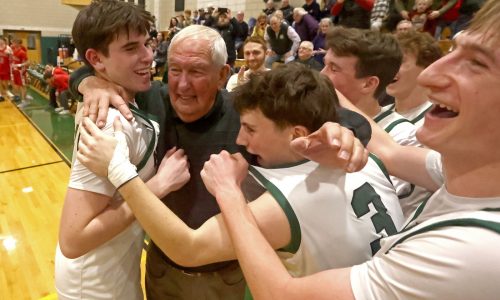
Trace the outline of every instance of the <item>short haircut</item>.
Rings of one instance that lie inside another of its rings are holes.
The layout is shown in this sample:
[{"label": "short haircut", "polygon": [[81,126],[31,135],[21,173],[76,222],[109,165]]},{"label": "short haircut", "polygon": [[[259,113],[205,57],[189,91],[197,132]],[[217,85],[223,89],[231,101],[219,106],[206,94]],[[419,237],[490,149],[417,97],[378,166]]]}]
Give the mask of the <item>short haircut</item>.
[{"label": "short haircut", "polygon": [[398,40],[400,46],[403,53],[409,53],[413,54],[416,58],[416,65],[425,68],[437,60],[442,57],[442,52],[437,41],[427,32],[409,31],[396,35],[396,39]]},{"label": "short haircut", "polygon": [[300,45],[301,46],[311,50],[313,50],[314,46],[312,42],[310,41],[305,40],[301,42]]},{"label": "short haircut", "polygon": [[326,38],[327,48],[334,52],[338,56],[353,56],[358,59],[355,68],[357,78],[361,78],[371,76],[376,76],[379,80],[379,84],[373,96],[377,98],[382,94],[388,84],[392,82],[402,62],[402,52],[397,41],[393,35],[369,30],[363,30],[354,28],[334,27],[327,33]]},{"label": "short haircut", "polygon": [[302,64],[296,63],[289,63],[277,67],[260,75],[252,75],[247,83],[233,89],[235,109],[241,114],[251,110],[259,109],[266,117],[274,122],[278,128],[282,129],[288,126],[302,125],[312,132],[318,129],[327,121],[337,122],[336,108],[338,104],[338,99],[332,84],[328,78]]},{"label": "short haircut", "polygon": [[76,47],[82,58],[87,65],[91,66],[85,57],[85,54],[88,49],[94,49],[102,53],[106,56],[110,54],[108,47],[111,42],[118,37],[119,34],[134,32],[148,34],[154,20],[151,14],[138,6],[127,2],[112,0],[93,0],[91,4],[80,11],[77,16],[73,25],[72,34]]},{"label": "short haircut", "polygon": [[260,36],[249,36],[245,41],[243,47],[244,50],[245,45],[249,43],[253,43],[260,44],[262,47],[265,54],[267,50],[267,44],[265,40]]},{"label": "short haircut", "polygon": [[297,7],[293,9],[293,13],[294,15],[297,14],[301,16],[303,16],[309,13],[302,7]]},{"label": "short haircut", "polygon": [[168,55],[168,59],[170,58],[171,52],[170,50],[177,44],[182,42],[182,41],[191,39],[204,40],[209,42],[209,48],[213,64],[218,67],[221,67],[225,65],[228,57],[226,45],[224,40],[220,34],[216,30],[206,26],[193,24],[180,30],[172,39],[169,48]]}]

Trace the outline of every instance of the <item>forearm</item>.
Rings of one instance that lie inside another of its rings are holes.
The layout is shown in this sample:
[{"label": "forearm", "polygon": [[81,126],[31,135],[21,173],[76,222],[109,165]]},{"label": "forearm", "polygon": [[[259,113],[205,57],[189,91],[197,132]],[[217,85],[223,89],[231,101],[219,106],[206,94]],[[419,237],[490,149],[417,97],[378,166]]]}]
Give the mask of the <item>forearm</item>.
[{"label": "forearm", "polygon": [[288,300],[299,299],[353,299],[349,279],[349,269],[333,270],[300,278],[293,278],[289,273],[259,228],[253,213],[244,201],[233,199],[239,196],[231,192],[219,195],[218,201],[239,262],[254,299],[284,299]]},{"label": "forearm", "polygon": [[81,243],[80,248],[82,255],[94,249],[115,237],[127,228],[135,219],[135,218],[130,209],[125,202],[120,202],[120,203],[108,205],[103,211],[89,222],[82,232],[80,237],[74,239],[77,243]]},{"label": "forearm", "polygon": [[281,262],[273,249],[262,234],[255,220],[251,211],[243,201],[234,201],[234,197],[239,195],[232,193],[226,193],[217,197],[228,198],[222,201],[218,201],[222,212],[223,218],[227,226],[228,232],[231,238],[236,255],[242,268],[253,295],[254,299],[279,299],[282,295],[279,293],[291,277]]},{"label": "forearm", "polygon": [[230,260],[235,258],[227,232],[220,216],[213,217],[208,220],[199,228],[194,230],[189,227],[151,192],[141,179],[137,177],[120,187],[119,191],[122,196],[127,202],[144,229],[149,235],[158,247],[175,262],[180,265],[189,266],[198,266],[221,261]]},{"label": "forearm", "polygon": [[449,0],[443,7],[439,9],[439,15],[441,16],[453,7],[455,6],[458,0]]},{"label": "forearm", "polygon": [[366,115],[356,107],[344,96],[337,91],[341,105],[346,108],[354,111],[364,116],[369,121],[372,128],[372,136],[367,146],[368,150],[378,156],[383,162],[390,174],[417,185],[425,188],[430,191],[435,191],[438,187],[427,171],[425,162],[427,154],[429,150],[424,148],[409,146],[401,146],[394,141],[391,136],[373,121],[373,119]]},{"label": "forearm", "polygon": [[129,205],[135,216],[144,229],[160,249],[172,259],[177,262],[181,262],[185,261],[191,251],[188,249],[193,249],[193,242],[194,230],[190,228],[170,210],[167,206],[163,204],[139,177],[136,177],[120,187],[119,191],[121,195]]},{"label": "forearm", "polygon": [[127,205],[123,202],[114,201],[108,196],[87,191],[72,189],[68,189],[61,217],[60,230],[60,241],[61,249],[66,256],[70,258],[76,258],[94,249],[113,238],[129,226],[134,219],[133,215]]}]

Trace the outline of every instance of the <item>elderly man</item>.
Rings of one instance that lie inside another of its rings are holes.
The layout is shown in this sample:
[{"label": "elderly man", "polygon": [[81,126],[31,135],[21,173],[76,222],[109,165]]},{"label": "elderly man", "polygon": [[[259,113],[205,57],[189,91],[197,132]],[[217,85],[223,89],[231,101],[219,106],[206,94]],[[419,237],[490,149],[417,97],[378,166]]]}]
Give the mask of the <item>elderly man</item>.
[{"label": "elderly man", "polygon": [[[189,160],[189,171],[191,179],[180,189],[161,199],[186,225],[193,229],[200,227],[204,222],[219,212],[217,205],[204,186],[199,174],[205,161],[213,154],[223,150],[242,153],[248,160],[253,161],[243,147],[236,145],[235,141],[239,130],[239,115],[234,109],[226,91],[221,90],[229,73],[229,67],[226,63],[227,55],[224,41],[218,32],[205,26],[191,25],[176,34],[172,40],[168,53],[168,92],[160,83],[153,85],[153,89],[137,95],[136,100],[145,111],[158,117],[160,125],[160,135],[155,157],[163,157],[167,149],[174,147],[182,148]],[[192,268],[178,265],[165,255],[153,241],[148,248],[146,266],[146,293],[148,299],[165,299],[171,297],[178,299],[242,299],[245,285],[241,271],[236,261],[231,261],[206,265]],[[91,87],[98,85],[107,88],[109,83],[101,81],[94,77],[88,77],[79,86],[79,90],[86,95],[86,99],[96,99],[104,94]],[[73,89],[77,84],[82,71],[75,75]],[[123,101],[113,102],[114,107],[123,108]],[[101,109],[101,116],[107,113]]]},{"label": "elderly man", "polygon": [[[293,278],[282,265],[278,257],[263,237],[243,201],[235,201],[232,191],[237,189],[238,183],[225,180],[225,188],[215,192],[238,257],[253,295],[260,299],[492,299],[498,299],[500,269],[497,263],[500,259],[500,187],[497,180],[500,176],[499,153],[491,150],[500,148],[500,130],[498,123],[500,88],[500,36],[497,29],[500,25],[500,1],[490,0],[477,14],[468,31],[457,38],[457,48],[427,68],[419,77],[419,83],[430,90],[429,96],[436,104],[426,116],[424,125],[417,134],[424,144],[440,153],[442,157],[427,149],[397,146],[387,138],[376,146],[385,145],[386,150],[391,149],[382,158],[391,172],[399,170],[408,176],[435,187],[442,186],[408,223],[401,233],[385,239],[383,247],[371,261],[352,267],[330,270],[306,277]],[[325,135],[329,136],[325,149],[333,138],[337,127],[330,124],[307,139],[295,141],[301,150]],[[214,160],[207,176],[219,175],[218,170],[229,170],[235,160],[222,164]],[[316,146],[307,156],[320,160],[331,159],[335,156],[327,151],[320,153]],[[442,169],[437,163],[442,159]]]},{"label": "elderly man", "polygon": [[311,41],[316,37],[319,25],[318,21],[314,17],[309,14],[303,8],[299,7],[293,10],[294,28],[302,41],[306,40]]},{"label": "elderly man", "polygon": [[323,67],[314,57],[313,54],[313,46],[312,42],[308,41],[302,41],[299,47],[297,59],[296,57],[295,62],[301,63],[305,65],[314,70],[321,71]]},{"label": "elderly man", "polygon": [[270,19],[270,25],[266,28],[264,37],[268,45],[267,55],[265,63],[267,68],[271,68],[273,63],[281,60],[285,63],[293,61],[295,57],[294,56],[297,50],[301,40],[299,36],[292,26],[283,23],[279,17],[273,15]]},{"label": "elderly man", "polygon": [[241,67],[238,73],[232,75],[228,81],[226,87],[227,91],[231,92],[234,88],[248,81],[251,74],[260,74],[269,70],[269,69],[264,66],[265,57],[267,50],[267,46],[265,41],[259,36],[254,36],[247,39],[244,44],[243,49],[245,61],[245,66]]}]

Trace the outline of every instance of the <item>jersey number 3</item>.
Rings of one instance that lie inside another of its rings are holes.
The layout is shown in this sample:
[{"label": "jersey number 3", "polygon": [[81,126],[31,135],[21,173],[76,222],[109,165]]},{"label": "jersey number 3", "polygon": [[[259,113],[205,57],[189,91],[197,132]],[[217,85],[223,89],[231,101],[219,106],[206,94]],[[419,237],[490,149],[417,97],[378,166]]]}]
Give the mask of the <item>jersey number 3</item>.
[{"label": "jersey number 3", "polygon": [[[387,210],[380,197],[372,186],[365,182],[363,185],[353,191],[353,198],[351,204],[356,215],[359,218],[369,213],[370,209],[369,204],[371,203],[377,212],[371,216],[371,220],[378,235],[383,229],[387,235],[391,235],[397,233],[396,227],[390,215],[387,214]],[[373,256],[380,248],[380,238],[370,243],[371,250]]]}]

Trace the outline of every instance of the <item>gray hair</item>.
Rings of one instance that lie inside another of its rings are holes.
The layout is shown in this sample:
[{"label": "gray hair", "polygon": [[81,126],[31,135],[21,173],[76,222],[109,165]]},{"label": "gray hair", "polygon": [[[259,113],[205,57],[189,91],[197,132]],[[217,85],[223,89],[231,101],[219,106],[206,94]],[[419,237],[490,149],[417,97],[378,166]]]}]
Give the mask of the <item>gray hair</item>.
[{"label": "gray hair", "polygon": [[300,14],[298,15],[303,16],[309,13],[303,8],[301,7],[296,7],[295,9],[294,7],[293,14]]},{"label": "gray hair", "polygon": [[177,33],[173,38],[170,44],[168,54],[168,58],[170,58],[171,50],[173,46],[182,42],[186,40],[191,40],[195,39],[200,40],[204,40],[209,42],[209,48],[212,60],[212,61],[217,67],[221,67],[225,65],[228,57],[226,45],[221,35],[215,30],[209,27],[201,25],[191,25],[184,28]]},{"label": "gray hair", "polygon": [[319,23],[320,25],[324,23],[327,23],[329,27],[330,26],[333,26],[333,22],[332,22],[331,18],[322,18]]}]

